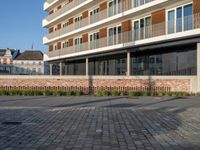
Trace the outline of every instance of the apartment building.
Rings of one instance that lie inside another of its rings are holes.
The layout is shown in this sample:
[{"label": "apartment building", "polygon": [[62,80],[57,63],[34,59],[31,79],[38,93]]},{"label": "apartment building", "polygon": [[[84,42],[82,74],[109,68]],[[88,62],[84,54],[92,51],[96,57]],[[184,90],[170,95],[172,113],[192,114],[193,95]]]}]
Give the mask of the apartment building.
[{"label": "apartment building", "polygon": [[51,73],[53,74],[52,66],[56,64],[60,66],[60,74],[65,75],[89,75],[138,76],[166,76],[166,78],[170,76],[194,76],[198,78],[198,83],[200,80],[200,0],[47,0],[44,5],[44,9],[49,15],[43,21],[43,27],[48,29],[49,33],[43,39],[43,43],[49,46],[49,51],[48,53],[49,57],[48,62],[51,63]]}]

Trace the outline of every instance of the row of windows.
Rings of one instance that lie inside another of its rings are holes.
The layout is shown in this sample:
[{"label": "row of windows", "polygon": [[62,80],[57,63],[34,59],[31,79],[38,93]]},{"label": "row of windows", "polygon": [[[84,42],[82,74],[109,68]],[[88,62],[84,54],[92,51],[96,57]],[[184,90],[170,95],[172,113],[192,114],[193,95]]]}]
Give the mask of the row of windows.
[{"label": "row of windows", "polygon": [[30,72],[36,73],[37,72],[38,73],[42,73],[41,69],[42,70],[41,68],[23,68],[15,67],[13,68],[16,74],[17,73],[32,73]]},{"label": "row of windows", "polygon": [[[167,34],[168,34],[190,30],[193,28],[193,11],[192,4],[188,4],[168,11],[167,14]],[[136,20],[133,21],[133,39],[135,40],[139,40],[151,37],[153,33],[152,32],[152,16],[148,16],[143,18]],[[121,40],[119,35],[122,31],[122,29],[121,25],[120,25],[109,28],[107,30],[109,38],[109,42],[116,42],[116,43]],[[99,39],[100,37],[100,33],[101,32],[97,31],[90,34],[89,33],[88,39],[89,37],[89,42],[92,42]],[[75,46],[83,43],[83,38],[81,37],[76,37],[73,42]],[[62,42],[62,48],[65,48],[70,46],[69,41],[66,41]],[[158,31],[156,32],[164,32],[158,28],[162,28],[163,31],[164,25],[160,24],[156,30]],[[54,45],[54,50],[56,50],[58,45]],[[90,48],[95,48],[95,46],[94,46]]]},{"label": "row of windows", "polygon": [[[108,2],[108,15],[109,17],[119,13],[122,12],[122,0],[112,0]],[[97,20],[98,22],[100,9],[98,6],[97,8],[90,10],[88,13],[90,20],[89,22],[92,23],[96,22]],[[132,3],[134,7],[137,7],[143,5],[152,1],[154,0],[132,0]],[[79,15],[73,18],[73,19],[76,25],[77,24],[81,24],[81,22],[83,19],[82,13],[81,15]],[[69,25],[69,21],[62,23],[62,27],[64,28],[68,26]],[[54,31],[57,31],[57,26],[55,26],[54,29]]]},{"label": "row of windows", "polygon": [[[131,65],[130,63],[131,71],[131,75],[197,75],[197,51],[195,45],[188,45],[190,46],[171,48],[166,48],[148,51],[138,51],[131,54]],[[101,57],[97,57],[89,59],[89,75],[126,75],[127,71],[127,58],[126,54],[117,54],[119,55],[105,56]],[[67,75],[85,75],[86,70],[85,69],[85,60],[80,61],[66,62],[63,66],[65,71],[63,73]]]},{"label": "row of windows", "polygon": [[14,62],[12,63],[17,65],[17,64],[21,65],[19,64],[24,65],[42,65],[44,63],[40,62]]}]

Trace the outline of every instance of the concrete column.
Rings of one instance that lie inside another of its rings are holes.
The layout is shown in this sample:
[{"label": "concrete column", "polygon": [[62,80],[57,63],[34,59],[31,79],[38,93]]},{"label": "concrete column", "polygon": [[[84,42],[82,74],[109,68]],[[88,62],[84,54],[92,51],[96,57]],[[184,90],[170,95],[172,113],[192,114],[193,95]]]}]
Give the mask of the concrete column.
[{"label": "concrete column", "polygon": [[200,92],[200,43],[197,43],[197,92]]},{"label": "concrete column", "polygon": [[60,67],[60,76],[62,76],[63,75],[62,70],[62,63],[61,61],[59,65]]},{"label": "concrete column", "polygon": [[86,58],[86,76],[89,76],[89,60],[90,59]]},{"label": "concrete column", "polygon": [[50,64],[50,76],[54,75],[53,74],[53,64]]},{"label": "concrete column", "polygon": [[131,74],[131,54],[129,50],[127,52],[127,76],[130,76]]}]

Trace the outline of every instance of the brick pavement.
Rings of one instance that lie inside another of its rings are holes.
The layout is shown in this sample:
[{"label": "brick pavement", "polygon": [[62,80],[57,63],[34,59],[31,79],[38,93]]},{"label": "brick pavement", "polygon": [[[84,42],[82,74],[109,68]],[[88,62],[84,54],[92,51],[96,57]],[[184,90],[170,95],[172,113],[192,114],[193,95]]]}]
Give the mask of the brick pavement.
[{"label": "brick pavement", "polygon": [[[172,98],[168,97],[162,98],[151,98],[147,97],[141,98],[131,97],[133,98],[119,97],[63,97],[0,97],[0,149],[5,150],[88,150],[92,149],[97,150],[141,150],[145,149],[150,150],[154,149],[159,150],[165,149],[168,150],[173,149],[177,150],[186,149],[200,149],[200,98]],[[6,125],[1,123],[10,122],[20,122],[23,124],[11,125]]]}]

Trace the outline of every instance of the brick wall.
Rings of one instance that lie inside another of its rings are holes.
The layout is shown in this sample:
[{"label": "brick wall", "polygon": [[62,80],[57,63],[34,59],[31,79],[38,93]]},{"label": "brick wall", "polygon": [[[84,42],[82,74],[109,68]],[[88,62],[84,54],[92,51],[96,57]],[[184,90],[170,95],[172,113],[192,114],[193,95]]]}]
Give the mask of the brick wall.
[{"label": "brick wall", "polygon": [[0,77],[0,88],[20,88],[24,89],[31,88],[38,89],[36,88],[42,89],[46,88],[67,89],[71,88],[76,89],[81,89],[85,91],[86,94],[89,90],[89,87],[96,90],[104,88],[110,90],[115,89],[123,91],[131,90],[132,91],[146,91],[150,86],[152,90],[157,91],[167,92],[171,91],[184,92],[191,92],[191,89],[192,83],[191,79],[151,79],[123,78],[115,78],[117,77],[109,78],[103,77],[91,79],[86,78],[85,76],[81,77],[56,77],[47,77],[43,78],[38,76],[36,79],[36,77],[26,76],[27,78],[20,77],[20,78],[13,79],[13,77],[8,78],[10,79],[4,77]]}]

